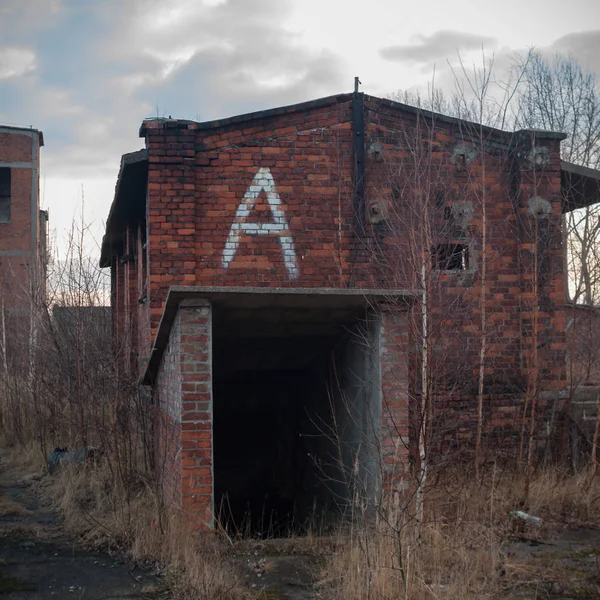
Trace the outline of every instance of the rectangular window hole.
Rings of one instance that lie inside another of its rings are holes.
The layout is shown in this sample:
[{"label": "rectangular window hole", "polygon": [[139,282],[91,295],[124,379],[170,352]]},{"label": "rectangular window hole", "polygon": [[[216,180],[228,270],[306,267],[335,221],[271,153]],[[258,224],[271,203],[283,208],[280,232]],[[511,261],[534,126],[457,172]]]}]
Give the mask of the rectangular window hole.
[{"label": "rectangular window hole", "polygon": [[461,244],[439,244],[434,246],[432,255],[433,267],[440,270],[467,270],[469,267],[469,249],[467,245]]},{"label": "rectangular window hole", "polygon": [[441,208],[443,205],[445,201],[445,192],[442,190],[436,190],[434,195],[435,203],[436,208]]},{"label": "rectangular window hole", "polygon": [[11,169],[5,167],[0,169],[0,222],[9,222],[11,215]]}]

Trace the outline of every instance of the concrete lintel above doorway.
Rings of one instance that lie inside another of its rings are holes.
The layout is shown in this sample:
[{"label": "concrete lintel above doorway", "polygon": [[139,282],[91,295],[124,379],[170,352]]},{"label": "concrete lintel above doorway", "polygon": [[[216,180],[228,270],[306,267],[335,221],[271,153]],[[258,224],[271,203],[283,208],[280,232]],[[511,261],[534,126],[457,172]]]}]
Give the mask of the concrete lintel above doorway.
[{"label": "concrete lintel above doorway", "polygon": [[267,288],[200,286],[172,286],[169,291],[150,357],[142,379],[142,384],[151,385],[155,378],[165,348],[168,342],[171,328],[180,306],[184,300],[188,304],[195,299],[209,302],[222,311],[246,311],[284,310],[301,312],[318,311],[335,311],[341,316],[344,311],[356,311],[383,303],[393,303],[409,307],[419,295],[418,291],[398,289],[322,288]]}]

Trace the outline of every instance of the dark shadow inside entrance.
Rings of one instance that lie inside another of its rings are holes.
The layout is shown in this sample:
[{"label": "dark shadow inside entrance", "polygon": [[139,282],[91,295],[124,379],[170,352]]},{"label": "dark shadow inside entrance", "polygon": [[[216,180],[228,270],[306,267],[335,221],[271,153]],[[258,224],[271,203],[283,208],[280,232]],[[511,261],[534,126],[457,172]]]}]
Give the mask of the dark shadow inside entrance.
[{"label": "dark shadow inside entrance", "polygon": [[219,311],[218,306],[214,313],[213,332],[213,379],[215,511],[220,523],[233,533],[271,535],[286,535],[310,530],[323,531],[348,509],[351,494],[347,478],[358,448],[366,448],[367,422],[371,420],[364,409],[364,420],[347,413],[347,398],[352,396],[363,409],[369,404],[364,393],[356,393],[357,389],[365,390],[364,381],[368,352],[348,349],[358,348],[353,331],[361,318],[356,309],[335,313],[303,310]]}]

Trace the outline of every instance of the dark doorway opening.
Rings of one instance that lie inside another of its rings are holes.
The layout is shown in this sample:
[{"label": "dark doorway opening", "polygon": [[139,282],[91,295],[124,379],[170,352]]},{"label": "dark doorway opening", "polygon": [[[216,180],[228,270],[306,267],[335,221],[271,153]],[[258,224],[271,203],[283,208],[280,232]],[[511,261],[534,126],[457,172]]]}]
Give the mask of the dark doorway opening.
[{"label": "dark doorway opening", "polygon": [[[371,416],[365,382],[370,353],[363,338],[357,341],[356,330],[365,317],[365,308],[333,312],[310,309],[219,310],[218,305],[214,311],[213,334],[214,477],[215,487],[215,512],[220,523],[232,533],[282,536],[311,530],[322,531],[337,520],[348,508],[351,495],[348,475],[358,447],[364,455]],[[359,407],[360,419],[348,412],[348,397]]]}]

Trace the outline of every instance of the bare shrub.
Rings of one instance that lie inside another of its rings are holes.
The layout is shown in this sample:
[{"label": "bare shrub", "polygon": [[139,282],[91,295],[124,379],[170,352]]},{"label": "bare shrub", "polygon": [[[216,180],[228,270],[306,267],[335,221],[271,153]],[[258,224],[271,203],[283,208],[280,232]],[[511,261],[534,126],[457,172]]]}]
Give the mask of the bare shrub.
[{"label": "bare shrub", "polygon": [[[93,446],[92,459],[86,464],[62,464],[54,476],[45,477],[35,483],[39,494],[50,499],[52,506],[61,514],[65,526],[88,545],[113,552],[126,552],[137,561],[158,563],[179,598],[206,597],[227,600],[239,597],[238,580],[221,538],[212,533],[193,533],[185,514],[166,507],[153,464],[151,408],[144,392],[119,369],[120,348],[113,345],[106,275],[96,265],[84,223],[72,227],[66,256],[51,261],[46,295],[30,294],[30,314],[10,324],[6,332],[17,351],[0,371],[0,413],[4,466],[18,479],[42,473],[49,453],[55,448],[82,449]],[[16,507],[6,502],[0,505],[0,513],[7,514]]]},{"label": "bare shrub", "polygon": [[597,525],[600,496],[600,483],[587,472],[569,476],[559,470],[545,470],[535,474],[530,481],[529,503],[524,506],[522,492],[526,475],[508,471],[503,473],[490,470],[483,479],[475,480],[462,471],[449,472],[426,494],[423,526],[407,520],[396,528],[388,515],[378,515],[376,519],[362,518],[340,530],[335,541],[333,556],[324,569],[319,586],[325,597],[333,600],[375,598],[389,600],[401,598],[420,599],[443,598],[449,600],[468,598],[497,598],[508,583],[518,586],[519,579],[516,567],[506,555],[505,544],[511,537],[523,535],[525,522],[508,516],[511,509],[524,510],[543,519],[543,526],[526,529],[529,537],[552,537],[552,531],[565,526],[577,527]]}]

